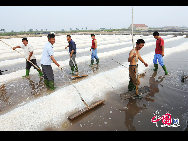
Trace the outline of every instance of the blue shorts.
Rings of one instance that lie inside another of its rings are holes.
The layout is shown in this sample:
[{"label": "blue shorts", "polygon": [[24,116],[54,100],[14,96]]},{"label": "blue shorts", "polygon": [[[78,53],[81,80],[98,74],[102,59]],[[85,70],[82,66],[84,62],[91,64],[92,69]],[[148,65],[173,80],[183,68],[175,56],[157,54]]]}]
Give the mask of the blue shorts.
[{"label": "blue shorts", "polygon": [[163,57],[161,54],[155,54],[154,57],[153,62],[154,64],[158,64],[157,61],[158,59],[159,64],[162,66],[164,66]]}]

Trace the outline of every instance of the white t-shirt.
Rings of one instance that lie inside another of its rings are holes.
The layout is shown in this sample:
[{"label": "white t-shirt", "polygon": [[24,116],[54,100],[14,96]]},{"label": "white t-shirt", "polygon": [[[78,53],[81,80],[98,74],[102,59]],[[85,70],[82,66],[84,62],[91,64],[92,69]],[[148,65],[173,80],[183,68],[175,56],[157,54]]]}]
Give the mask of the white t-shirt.
[{"label": "white t-shirt", "polygon": [[32,60],[33,59],[37,59],[35,57],[33,47],[30,45],[28,43],[26,47],[23,43],[22,45],[19,46],[24,50],[25,59],[26,58],[27,60],[30,54],[30,52],[33,52],[33,53],[30,59]]}]

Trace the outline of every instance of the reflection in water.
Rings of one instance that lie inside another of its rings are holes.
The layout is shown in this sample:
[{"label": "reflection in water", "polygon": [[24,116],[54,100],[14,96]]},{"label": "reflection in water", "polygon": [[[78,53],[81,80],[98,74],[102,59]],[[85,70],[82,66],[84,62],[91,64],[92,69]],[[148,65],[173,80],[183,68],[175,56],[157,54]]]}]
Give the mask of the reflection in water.
[{"label": "reflection in water", "polygon": [[[136,129],[133,122],[135,117],[141,110],[146,109],[146,105],[144,103],[143,106],[138,106],[138,104],[137,100],[138,100],[140,99],[135,99],[130,96],[129,95],[129,100],[125,110],[124,108],[123,112],[124,110],[125,112],[125,125],[128,129],[128,131],[136,131]],[[153,72],[153,73],[149,80],[149,93],[145,96],[145,100],[148,101],[152,101],[152,102],[155,100],[150,97],[154,97],[155,94],[159,92],[159,90],[158,85],[163,81],[164,77],[160,78],[157,78],[160,80],[155,80],[155,78],[157,74],[157,72]],[[127,94],[123,94],[125,98],[124,99],[124,100],[127,99],[125,96]],[[143,88],[144,90],[146,89],[144,88]],[[144,93],[146,93],[145,91]]]},{"label": "reflection in water", "polygon": [[149,80],[149,85],[150,85],[149,89],[150,87],[150,91],[146,96],[145,98],[147,102],[148,101],[154,102],[154,99],[153,99],[149,97],[154,97],[155,94],[159,92],[159,90],[158,85],[163,81],[164,77],[158,79],[161,79],[159,80],[155,80],[155,78],[157,74],[157,73],[155,70]]},{"label": "reflection in water", "polygon": [[7,95],[6,88],[5,89],[5,84],[2,84],[0,87],[0,101],[1,101],[5,102],[9,104],[9,100],[8,102],[9,98]]},{"label": "reflection in water", "polygon": [[139,107],[141,106],[138,106],[136,101],[139,99],[136,99],[130,98],[128,104],[127,103],[127,108],[123,111],[125,111],[125,125],[128,129],[128,131],[136,131],[136,129],[133,123],[134,119],[134,118],[141,110],[146,109],[146,107],[143,103],[143,106]]}]

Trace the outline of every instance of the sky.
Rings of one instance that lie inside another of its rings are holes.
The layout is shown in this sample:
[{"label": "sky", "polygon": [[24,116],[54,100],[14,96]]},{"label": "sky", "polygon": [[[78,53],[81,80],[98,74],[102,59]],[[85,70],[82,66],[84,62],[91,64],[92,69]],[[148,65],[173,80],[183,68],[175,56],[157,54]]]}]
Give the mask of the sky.
[{"label": "sky", "polygon": [[[27,31],[30,29],[38,30],[45,29],[52,30],[54,31],[63,29],[66,30],[78,28],[96,29],[103,28],[128,28],[132,22],[132,6],[0,6],[0,18],[1,16],[0,25],[0,29],[4,29],[7,31],[15,30],[13,31]],[[134,6],[134,24],[145,24],[151,27],[174,26],[188,26],[188,6]]]}]

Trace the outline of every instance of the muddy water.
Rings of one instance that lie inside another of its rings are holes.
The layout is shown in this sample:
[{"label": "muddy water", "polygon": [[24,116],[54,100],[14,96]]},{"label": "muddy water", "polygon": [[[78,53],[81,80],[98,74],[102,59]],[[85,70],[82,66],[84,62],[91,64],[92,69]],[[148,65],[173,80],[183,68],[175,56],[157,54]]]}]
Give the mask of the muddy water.
[{"label": "muddy water", "polygon": [[[170,62],[166,65],[169,72],[169,76],[164,77],[164,73],[160,66],[157,73],[153,72],[152,68],[146,69],[146,75],[141,78],[140,91],[144,86],[150,89],[143,94],[141,99],[135,99],[126,93],[127,91],[127,86],[115,91],[109,91],[106,95],[106,99],[105,104],[91,111],[72,122],[68,121],[63,122],[60,128],[48,128],[45,130],[71,131],[181,131],[188,130],[187,126],[188,120],[188,91],[186,91],[188,87],[188,80],[184,83],[181,82],[180,76],[182,72],[188,72],[188,69],[181,66],[185,66],[187,62],[181,62],[182,58],[186,58],[186,52],[183,53],[175,54],[165,58],[165,62]],[[161,116],[169,112],[174,119],[179,119],[179,127],[160,127],[163,125],[162,122],[158,122],[158,128],[156,124],[151,122],[151,119],[157,110]],[[180,63],[174,63],[170,61],[174,59]],[[185,89],[182,89],[182,85],[186,87]],[[180,85],[176,85],[177,82]]]},{"label": "muddy water", "polygon": [[[116,91],[109,91],[106,95],[106,100],[105,105],[101,106],[80,118],[72,123],[68,121],[62,123],[62,128],[58,129],[48,129],[51,130],[181,130],[185,127],[186,115],[184,118],[187,108],[187,92],[184,91],[187,90],[187,81],[183,84],[180,83],[180,74],[184,72],[188,72],[186,67],[182,67],[186,65],[186,59],[182,63],[182,58],[186,58],[186,54],[187,53],[181,53],[181,55],[173,55],[169,57],[165,58],[165,62],[170,62],[167,65],[167,69],[174,74],[163,79],[159,76],[163,76],[163,71],[159,70],[157,74],[153,74],[152,69],[148,69],[146,75],[141,80],[141,87],[148,86],[150,89],[149,93],[145,94],[142,99],[128,99],[126,96],[127,86],[124,87]],[[0,87],[0,115],[16,107],[26,103],[31,100],[33,100],[41,96],[48,94],[52,92],[48,90],[44,87],[43,80],[36,75],[31,75],[30,79],[22,79],[22,78],[9,82],[5,84]],[[81,63],[79,65],[79,71],[83,74],[87,73],[90,76],[97,74],[97,73],[110,70],[120,65],[110,59],[114,58],[116,60],[121,63],[126,61],[128,57],[128,53],[105,58],[100,60],[100,64],[99,69],[92,70],[89,66],[89,62]],[[165,114],[168,110],[175,118],[179,118],[181,122],[181,128],[157,128],[151,121],[153,114],[157,110],[161,110],[161,114]],[[55,79],[55,86],[60,88],[70,84],[79,82],[82,79],[71,80],[69,73],[71,69],[67,66],[63,72],[58,70],[54,71]],[[147,48],[147,52],[153,51],[153,48]],[[173,47],[173,45],[169,45],[168,47]],[[140,53],[143,55],[146,53]]]},{"label": "muddy water", "polygon": [[[171,89],[167,89],[161,86],[160,83],[161,82],[150,80],[150,85],[149,83],[150,90],[147,94],[143,94],[141,99],[126,98],[126,89],[122,88],[117,91],[112,91],[107,93],[105,104],[98,108],[89,112],[76,120],[72,122],[68,121],[62,123],[61,128],[55,129],[50,130],[67,131],[157,131],[181,131],[185,130],[186,126],[186,121],[187,117],[184,117],[185,112],[186,114],[187,106],[188,96],[186,92],[179,94],[179,92]],[[159,127],[156,127],[156,124],[151,122],[151,118],[154,116],[154,112],[158,110],[160,112],[161,116],[168,112],[172,115],[173,118],[179,118],[180,122],[180,127],[174,128],[163,128],[159,126],[162,125],[159,121],[158,125]],[[140,81],[143,82],[143,79]]]}]

